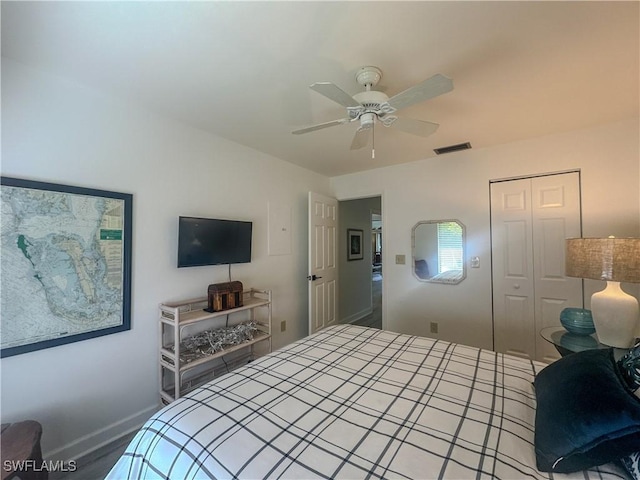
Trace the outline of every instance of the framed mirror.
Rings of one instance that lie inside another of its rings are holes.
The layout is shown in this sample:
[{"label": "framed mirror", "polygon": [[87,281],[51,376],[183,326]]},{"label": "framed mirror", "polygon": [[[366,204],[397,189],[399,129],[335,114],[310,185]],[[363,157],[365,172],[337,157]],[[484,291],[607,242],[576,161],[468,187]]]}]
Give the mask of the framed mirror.
[{"label": "framed mirror", "polygon": [[460,221],[453,219],[439,220],[420,221],[412,228],[412,272],[416,279],[423,282],[451,284],[459,284],[466,276],[465,247],[465,227]]}]

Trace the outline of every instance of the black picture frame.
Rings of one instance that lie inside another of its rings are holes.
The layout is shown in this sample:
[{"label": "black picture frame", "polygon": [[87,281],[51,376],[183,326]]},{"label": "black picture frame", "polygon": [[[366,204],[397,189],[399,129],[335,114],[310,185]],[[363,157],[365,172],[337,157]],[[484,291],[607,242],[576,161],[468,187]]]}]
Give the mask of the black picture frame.
[{"label": "black picture frame", "polygon": [[364,255],[363,230],[359,229],[347,229],[347,261],[363,260]]},{"label": "black picture frame", "polygon": [[[0,358],[17,355],[128,330],[131,326],[132,234],[132,194],[0,176],[0,204],[3,213],[2,250],[2,307],[20,301],[4,293],[7,289],[14,292],[24,287],[24,292],[39,296],[39,303],[50,308],[34,311],[24,304],[17,308],[3,309]],[[24,296],[25,304],[31,298]]]}]

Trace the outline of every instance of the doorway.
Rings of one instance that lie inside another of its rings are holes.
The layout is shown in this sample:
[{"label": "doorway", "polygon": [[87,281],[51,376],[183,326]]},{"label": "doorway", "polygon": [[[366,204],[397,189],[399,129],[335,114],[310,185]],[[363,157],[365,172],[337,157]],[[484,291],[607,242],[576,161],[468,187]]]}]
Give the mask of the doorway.
[{"label": "doorway", "polygon": [[372,307],[372,313],[354,323],[356,324],[375,328],[382,329],[382,293],[383,265],[382,261],[383,257],[382,252],[382,216],[380,211],[371,211],[371,233],[372,255],[372,270],[371,281],[372,297],[371,301]]},{"label": "doorway", "polygon": [[[382,197],[376,196],[351,200],[344,200],[339,202],[339,228],[340,232],[339,249],[340,266],[339,271],[339,313],[340,323],[346,323],[377,328],[382,328],[383,253]],[[362,232],[362,256],[355,258],[348,256],[347,232]]]},{"label": "doorway", "polygon": [[491,233],[494,349],[498,352],[544,361],[553,361],[559,356],[553,346],[540,337],[539,331],[546,326],[560,326],[559,314],[566,307],[583,307],[582,283],[580,279],[565,277],[564,272],[564,251],[566,238],[581,236],[580,174],[576,171],[491,182]]}]

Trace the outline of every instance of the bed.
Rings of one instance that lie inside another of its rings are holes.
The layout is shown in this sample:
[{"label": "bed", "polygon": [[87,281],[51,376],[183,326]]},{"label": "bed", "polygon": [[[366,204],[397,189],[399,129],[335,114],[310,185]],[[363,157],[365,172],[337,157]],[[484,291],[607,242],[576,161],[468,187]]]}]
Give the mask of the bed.
[{"label": "bed", "polygon": [[627,478],[624,470],[613,463],[570,474],[546,473],[537,470],[534,443],[536,397],[532,383],[544,364],[444,341],[355,326],[342,325],[331,327],[291,344],[212,381],[163,408],[142,426],[108,476],[108,480],[167,478],[171,479],[256,478],[309,479],[313,478],[498,479],[615,479]]}]

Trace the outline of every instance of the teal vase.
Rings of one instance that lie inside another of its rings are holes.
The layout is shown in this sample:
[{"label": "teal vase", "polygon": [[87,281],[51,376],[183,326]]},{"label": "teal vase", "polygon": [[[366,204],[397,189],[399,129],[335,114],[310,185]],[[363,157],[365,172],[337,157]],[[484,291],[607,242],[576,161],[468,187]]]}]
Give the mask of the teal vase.
[{"label": "teal vase", "polygon": [[569,332],[576,335],[590,335],[594,333],[595,329],[591,311],[586,309],[570,307],[563,309],[560,315],[560,322],[565,329]]}]

